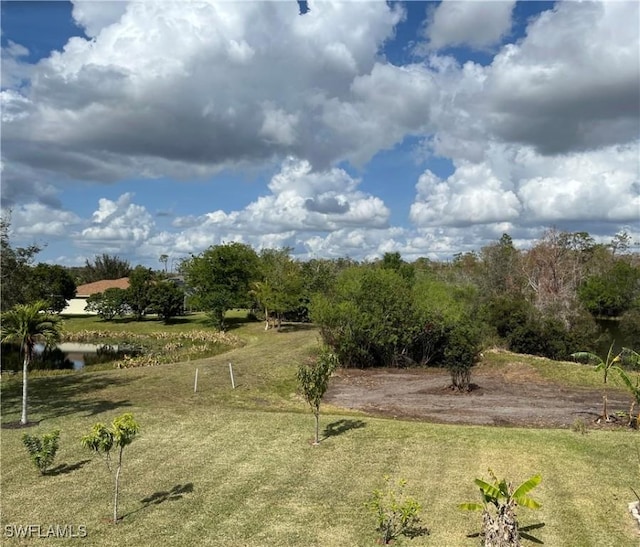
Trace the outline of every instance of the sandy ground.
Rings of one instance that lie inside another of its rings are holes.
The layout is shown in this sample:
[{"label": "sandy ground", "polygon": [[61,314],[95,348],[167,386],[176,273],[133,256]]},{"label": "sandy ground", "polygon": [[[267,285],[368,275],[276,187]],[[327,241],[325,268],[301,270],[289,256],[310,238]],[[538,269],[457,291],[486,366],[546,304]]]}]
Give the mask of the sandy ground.
[{"label": "sandy ground", "polygon": [[[439,423],[537,427],[571,427],[578,420],[583,420],[590,428],[602,412],[603,389],[570,388],[551,383],[515,366],[499,370],[476,370],[472,377],[472,390],[467,393],[458,393],[451,390],[449,373],[440,369],[341,369],[333,376],[323,401],[336,406],[391,417],[419,419]],[[628,412],[631,400],[629,395],[622,390],[608,388],[609,414],[621,411]],[[624,424],[626,419],[621,419],[618,424]]]}]

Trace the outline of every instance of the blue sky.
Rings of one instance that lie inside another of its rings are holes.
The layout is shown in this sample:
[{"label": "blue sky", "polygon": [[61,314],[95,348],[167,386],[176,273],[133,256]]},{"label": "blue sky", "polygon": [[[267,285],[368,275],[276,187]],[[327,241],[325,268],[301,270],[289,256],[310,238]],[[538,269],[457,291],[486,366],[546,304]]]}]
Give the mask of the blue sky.
[{"label": "blue sky", "polygon": [[549,227],[586,231],[605,242],[623,228],[639,241],[640,32],[638,2],[309,2],[310,12],[301,16],[296,2],[2,2],[2,211],[11,214],[13,244],[44,244],[39,260],[75,266],[105,251],[155,268],[162,253],[177,259],[226,241],[243,241],[257,248],[291,246],[299,258],[348,256],[371,260],[388,251],[398,251],[406,258],[446,259],[459,252],[479,249],[507,232],[525,249]]}]

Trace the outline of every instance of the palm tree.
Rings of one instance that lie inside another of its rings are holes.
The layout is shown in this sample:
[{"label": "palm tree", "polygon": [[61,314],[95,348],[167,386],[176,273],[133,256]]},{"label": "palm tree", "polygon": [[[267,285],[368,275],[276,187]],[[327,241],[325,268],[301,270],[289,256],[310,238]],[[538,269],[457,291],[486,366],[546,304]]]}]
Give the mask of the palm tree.
[{"label": "palm tree", "polygon": [[28,424],[27,417],[27,381],[28,369],[33,357],[35,343],[42,342],[46,345],[51,345],[60,339],[60,317],[47,312],[47,305],[45,301],[40,300],[30,304],[22,305],[17,305],[12,309],[2,314],[2,320],[0,326],[0,342],[5,343],[18,343],[24,355],[23,366],[23,389],[22,412],[20,423],[24,425]]}]

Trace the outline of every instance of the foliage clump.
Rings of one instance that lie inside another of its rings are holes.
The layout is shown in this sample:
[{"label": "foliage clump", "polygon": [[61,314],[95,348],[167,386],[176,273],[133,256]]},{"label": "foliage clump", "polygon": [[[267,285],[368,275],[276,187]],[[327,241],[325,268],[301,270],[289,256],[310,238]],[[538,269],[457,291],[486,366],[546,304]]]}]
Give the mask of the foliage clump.
[{"label": "foliage clump", "polygon": [[386,545],[401,535],[411,536],[428,534],[428,530],[421,526],[421,520],[419,516],[422,507],[414,498],[404,494],[404,489],[407,483],[406,479],[399,479],[396,483],[392,482],[389,476],[384,476],[385,488],[374,490],[367,505],[376,518],[377,526],[376,530],[380,533],[380,541]]},{"label": "foliage clump", "polygon": [[59,447],[59,442],[60,430],[54,430],[43,435],[42,439],[34,435],[33,436],[26,433],[22,436],[22,441],[28,452],[31,460],[38,469],[42,475],[45,475],[53,463]]}]

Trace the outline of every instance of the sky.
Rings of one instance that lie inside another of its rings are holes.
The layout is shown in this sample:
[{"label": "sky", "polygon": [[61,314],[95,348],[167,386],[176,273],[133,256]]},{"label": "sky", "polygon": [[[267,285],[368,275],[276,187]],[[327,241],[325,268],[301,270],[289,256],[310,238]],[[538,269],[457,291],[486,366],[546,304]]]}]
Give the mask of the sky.
[{"label": "sky", "polygon": [[457,253],[477,251],[508,233],[518,248],[528,249],[549,228],[589,232],[597,241],[606,242],[623,229],[640,244],[640,3],[633,1],[576,2],[454,1],[433,2],[315,1],[77,1],[69,2],[1,2],[1,209],[10,222],[13,246],[41,245],[38,261],[77,267],[105,252],[156,269],[163,254],[174,264],[213,245],[237,241],[259,248],[290,247],[298,259],[348,257],[368,261],[397,250],[406,259],[448,260]]}]

